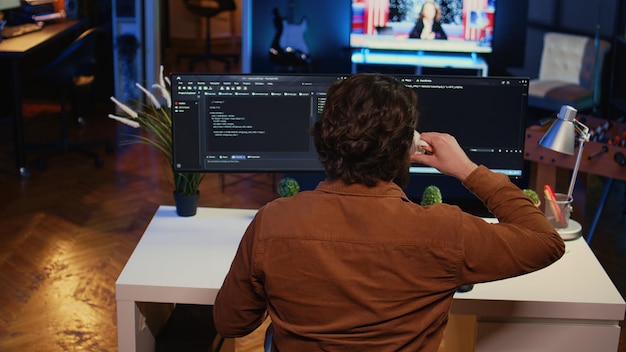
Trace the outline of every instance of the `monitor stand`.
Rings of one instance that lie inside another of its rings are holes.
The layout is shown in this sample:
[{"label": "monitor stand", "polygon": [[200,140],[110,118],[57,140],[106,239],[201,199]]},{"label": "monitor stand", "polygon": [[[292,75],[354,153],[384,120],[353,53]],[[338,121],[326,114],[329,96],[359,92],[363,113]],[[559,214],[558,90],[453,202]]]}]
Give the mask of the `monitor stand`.
[{"label": "monitor stand", "polygon": [[358,65],[391,65],[414,66],[416,75],[422,75],[422,68],[428,67],[429,68],[454,69],[463,70],[476,70],[478,76],[488,77],[488,65],[486,61],[475,53],[462,54],[454,53],[414,51],[401,52],[395,51],[375,51],[368,49],[360,49],[352,52],[351,60],[352,62],[352,73],[358,73]]}]

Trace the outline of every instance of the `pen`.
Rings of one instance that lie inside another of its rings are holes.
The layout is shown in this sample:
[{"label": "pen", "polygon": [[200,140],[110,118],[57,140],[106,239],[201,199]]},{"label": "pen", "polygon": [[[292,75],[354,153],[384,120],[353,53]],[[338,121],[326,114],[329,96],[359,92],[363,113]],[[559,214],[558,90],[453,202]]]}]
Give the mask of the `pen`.
[{"label": "pen", "polygon": [[552,211],[555,216],[557,221],[561,226],[565,226],[566,224],[564,216],[560,208],[557,203],[556,195],[552,189],[549,185],[545,185],[544,188],[544,192],[545,196],[548,201],[547,203],[549,203]]}]

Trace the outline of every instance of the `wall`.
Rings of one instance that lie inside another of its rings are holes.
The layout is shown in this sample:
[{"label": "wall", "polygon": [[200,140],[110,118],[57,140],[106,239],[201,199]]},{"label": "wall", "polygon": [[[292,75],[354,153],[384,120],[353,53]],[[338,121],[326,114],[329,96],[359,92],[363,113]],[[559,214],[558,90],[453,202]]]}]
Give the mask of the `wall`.
[{"label": "wall", "polygon": [[620,20],[616,14],[618,14],[619,0],[529,0],[527,19],[526,45],[524,63],[523,67],[509,68],[509,72],[516,76],[524,76],[534,78],[538,76],[539,66],[543,44],[543,33],[550,31],[586,35],[593,37],[599,23],[599,32],[602,39],[613,41],[613,37],[624,28],[617,28]]},{"label": "wall", "polygon": [[[598,34],[600,39],[613,43],[616,37],[624,35],[626,19],[626,3],[622,0],[529,0],[526,35],[526,46],[523,66],[506,68],[506,74],[534,78],[538,77],[540,63],[543,46],[543,37],[546,32],[556,32],[583,35],[593,38]],[[600,105],[596,114],[602,117],[609,109],[609,97],[611,93],[611,73],[614,69],[612,56],[610,53],[605,62]]]},{"label": "wall", "polygon": [[170,0],[168,6],[168,13],[165,15],[169,17],[169,37],[174,38],[197,38],[202,32],[200,17],[189,12],[181,1]]},{"label": "wall", "polygon": [[296,24],[306,17],[306,28],[303,35],[309,49],[312,60],[312,71],[319,73],[335,73],[350,72],[349,42],[350,10],[350,0],[328,0],[306,1],[271,0],[248,0],[243,3],[248,5],[244,18],[244,33],[242,53],[243,58],[242,67],[254,73],[269,73],[276,72],[276,68],[269,59],[269,51],[276,32],[273,22],[273,9],[277,8],[282,16],[287,16],[290,9],[289,4],[292,3],[292,18]]},{"label": "wall", "polygon": [[[190,12],[181,0],[169,0],[169,9],[168,13],[170,26],[169,27],[169,38],[187,39],[204,38],[205,34],[204,28],[206,19]],[[211,34],[212,38],[228,38],[234,36],[241,37],[242,0],[234,0],[238,8],[232,12],[225,12],[211,18]]]}]

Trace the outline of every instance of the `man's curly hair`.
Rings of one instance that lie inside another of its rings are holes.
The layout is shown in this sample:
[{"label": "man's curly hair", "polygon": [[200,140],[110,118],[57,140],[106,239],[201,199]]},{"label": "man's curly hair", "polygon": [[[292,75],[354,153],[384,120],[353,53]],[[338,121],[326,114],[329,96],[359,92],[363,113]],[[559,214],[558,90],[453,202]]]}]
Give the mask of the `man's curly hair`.
[{"label": "man's curly hair", "polygon": [[321,118],[314,124],[312,132],[319,159],[324,166],[329,179],[340,179],[349,184],[360,183],[372,187],[379,181],[393,181],[401,172],[408,172],[409,160],[408,155],[418,118],[416,93],[393,77],[377,74],[358,74],[336,82],[329,88]]}]

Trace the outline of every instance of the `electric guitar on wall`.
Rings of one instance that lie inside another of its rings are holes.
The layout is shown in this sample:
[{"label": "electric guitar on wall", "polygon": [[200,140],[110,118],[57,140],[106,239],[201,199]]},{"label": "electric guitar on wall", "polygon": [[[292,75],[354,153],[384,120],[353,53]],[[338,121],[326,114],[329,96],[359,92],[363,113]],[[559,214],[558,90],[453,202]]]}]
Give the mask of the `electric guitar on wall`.
[{"label": "electric guitar on wall", "polygon": [[307,19],[303,17],[297,24],[293,19],[294,5],[294,1],[289,1],[289,9],[287,17],[281,16],[278,8],[273,8],[273,21],[276,32],[269,50],[271,61],[280,65],[289,66],[295,66],[308,65],[309,61],[309,50],[304,36],[307,26]]}]

